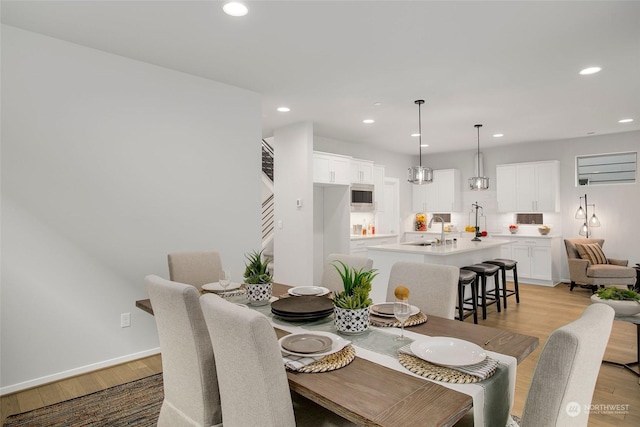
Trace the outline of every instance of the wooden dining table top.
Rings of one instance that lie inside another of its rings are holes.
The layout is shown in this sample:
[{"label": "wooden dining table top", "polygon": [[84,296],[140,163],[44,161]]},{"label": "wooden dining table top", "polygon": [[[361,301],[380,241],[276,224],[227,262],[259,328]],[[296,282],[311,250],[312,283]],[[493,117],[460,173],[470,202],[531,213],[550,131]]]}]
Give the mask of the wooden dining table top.
[{"label": "wooden dining table top", "polygon": [[[322,373],[301,373],[286,371],[291,389],[343,417],[360,425],[381,426],[446,426],[455,424],[472,406],[472,400],[470,396],[429,381],[356,357],[351,363],[340,369]],[[430,336],[444,336],[457,338],[475,343],[487,350],[512,356],[520,363],[526,357],[538,346],[538,338],[495,328],[428,315],[427,323],[410,327],[410,331]],[[150,300],[136,300],[136,306],[153,315]],[[289,285],[273,284],[273,295],[286,294]],[[275,328],[278,338],[287,335],[286,331]]]}]

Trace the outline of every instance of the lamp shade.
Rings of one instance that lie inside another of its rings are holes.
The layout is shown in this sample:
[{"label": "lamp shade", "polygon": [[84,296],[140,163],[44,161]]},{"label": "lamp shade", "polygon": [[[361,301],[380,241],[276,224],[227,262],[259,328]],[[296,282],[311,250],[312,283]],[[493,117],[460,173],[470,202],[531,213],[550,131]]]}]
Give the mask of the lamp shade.
[{"label": "lamp shade", "polygon": [[408,169],[408,181],[414,184],[421,185],[427,183],[431,183],[433,180],[433,171],[431,168],[420,166],[414,166],[409,168]]},{"label": "lamp shade", "polygon": [[575,217],[577,219],[584,219],[585,217],[585,212],[581,205],[580,206],[576,212]]},{"label": "lamp shade", "polygon": [[600,225],[601,225],[599,220],[594,213],[591,217],[589,221],[589,226],[592,227],[600,227]]},{"label": "lamp shade", "polygon": [[468,180],[469,184],[469,189],[472,190],[485,190],[489,188],[489,178],[487,177],[473,177]]}]

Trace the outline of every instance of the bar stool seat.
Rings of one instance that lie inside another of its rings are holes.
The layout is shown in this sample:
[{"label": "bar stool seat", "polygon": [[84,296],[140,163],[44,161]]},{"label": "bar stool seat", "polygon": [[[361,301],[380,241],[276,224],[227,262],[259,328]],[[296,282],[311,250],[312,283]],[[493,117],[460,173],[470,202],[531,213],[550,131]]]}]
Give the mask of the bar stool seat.
[{"label": "bar stool seat", "polygon": [[[482,308],[482,316],[483,320],[487,318],[487,306],[496,303],[497,311],[501,313],[500,294],[498,272],[501,269],[496,265],[485,263],[480,263],[469,266],[462,267],[462,269],[469,270],[475,272],[480,279],[480,291],[478,291],[479,285],[477,279],[476,282],[477,297],[480,301],[480,305]],[[495,281],[495,295],[488,295],[486,286],[487,278],[493,276]]]},{"label": "bar stool seat", "polygon": [[[477,291],[475,281],[476,283],[477,276],[475,272],[469,270],[461,269],[460,268],[458,286],[458,304],[456,308],[458,311],[457,319],[461,321],[470,316],[473,315],[474,324],[478,324],[477,313]],[[472,296],[469,302],[464,299],[465,287],[471,284],[471,292]],[[471,304],[471,309],[467,309],[465,305]]]},{"label": "bar stool seat", "polygon": [[[516,299],[516,303],[520,304],[519,303],[519,291],[517,271],[517,261],[513,260],[500,258],[495,259],[484,262],[486,263],[496,265],[500,268],[502,277],[502,291],[504,308],[507,309],[507,297],[515,295]],[[506,279],[506,271],[513,270],[513,274],[514,290],[508,289]]]}]

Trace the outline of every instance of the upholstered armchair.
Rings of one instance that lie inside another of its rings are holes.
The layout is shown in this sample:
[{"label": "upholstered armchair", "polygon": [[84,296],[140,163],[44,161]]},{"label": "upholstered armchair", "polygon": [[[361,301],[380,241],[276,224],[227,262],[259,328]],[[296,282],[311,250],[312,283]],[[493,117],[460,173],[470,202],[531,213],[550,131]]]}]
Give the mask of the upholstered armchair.
[{"label": "upholstered armchair", "polygon": [[571,283],[570,290],[572,290],[577,284],[591,286],[593,293],[600,286],[612,285],[617,286],[633,286],[636,281],[636,272],[634,268],[627,267],[629,261],[610,258],[606,258],[602,249],[604,243],[604,239],[587,239],[580,238],[576,239],[564,239],[566,249]]}]

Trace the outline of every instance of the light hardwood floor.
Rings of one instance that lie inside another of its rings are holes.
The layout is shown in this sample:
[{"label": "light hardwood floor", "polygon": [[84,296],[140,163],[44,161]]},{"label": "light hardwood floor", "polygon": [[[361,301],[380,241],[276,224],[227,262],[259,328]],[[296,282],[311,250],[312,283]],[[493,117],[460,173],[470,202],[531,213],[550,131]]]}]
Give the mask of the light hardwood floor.
[{"label": "light hardwood floor", "polygon": [[[489,310],[488,319],[479,323],[539,337],[540,346],[518,366],[513,414],[521,414],[531,378],[542,347],[551,331],[579,317],[586,306],[590,304],[591,291],[579,288],[570,293],[567,285],[560,284],[553,288],[520,284],[521,304],[515,304],[515,297],[509,298],[509,309],[498,314],[492,305]],[[161,372],[161,359],[159,355],[146,358],[1,397],[0,402],[0,419],[3,425],[7,416],[59,402]],[[636,376],[620,367],[602,364],[592,402],[604,409],[590,415],[589,426],[640,426],[640,385]],[[606,360],[628,362],[636,359],[636,325],[615,321],[605,356]],[[629,405],[623,414],[615,414],[605,409],[603,405]]]}]

